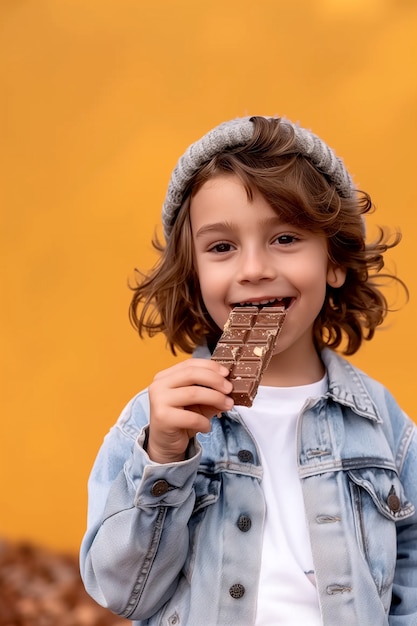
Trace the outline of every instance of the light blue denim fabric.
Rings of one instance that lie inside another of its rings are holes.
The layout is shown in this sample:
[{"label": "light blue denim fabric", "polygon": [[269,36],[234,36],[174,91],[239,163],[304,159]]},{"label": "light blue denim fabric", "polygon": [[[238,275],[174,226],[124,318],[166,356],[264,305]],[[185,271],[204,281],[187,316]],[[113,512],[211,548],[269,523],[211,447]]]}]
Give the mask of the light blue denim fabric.
[{"label": "light blue denim fabric", "polygon": [[[142,626],[251,626],[255,617],[265,506],[261,485],[262,471],[257,446],[243,425],[237,410],[213,419],[211,433],[199,435],[190,447],[187,461],[163,465],[152,463],[144,450],[149,410],[146,389],[131,401],[105,439],[89,479],[88,528],[81,547],[81,574],[88,593],[100,604]],[[298,422],[298,462],[311,541],[323,626],[417,626],[417,433],[415,424],[405,416],[388,391],[328,348],[321,355],[330,381],[325,396],[306,403]],[[251,520],[250,529],[239,523],[242,515]],[[202,348],[195,356],[210,356]],[[286,478],[278,476],[276,488]]]}]

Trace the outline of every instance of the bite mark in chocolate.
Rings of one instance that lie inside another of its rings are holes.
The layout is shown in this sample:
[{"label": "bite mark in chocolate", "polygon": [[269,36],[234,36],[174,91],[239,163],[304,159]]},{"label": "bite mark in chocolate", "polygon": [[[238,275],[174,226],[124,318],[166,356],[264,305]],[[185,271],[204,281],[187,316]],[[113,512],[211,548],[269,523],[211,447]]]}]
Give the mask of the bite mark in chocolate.
[{"label": "bite mark in chocolate", "polygon": [[286,315],[285,307],[264,307],[248,306],[246,307],[236,307],[232,310],[226,323],[222,334],[215,348],[211,358],[229,369],[229,379],[233,385],[231,396],[235,404],[248,407],[252,405],[264,372],[269,363]]}]

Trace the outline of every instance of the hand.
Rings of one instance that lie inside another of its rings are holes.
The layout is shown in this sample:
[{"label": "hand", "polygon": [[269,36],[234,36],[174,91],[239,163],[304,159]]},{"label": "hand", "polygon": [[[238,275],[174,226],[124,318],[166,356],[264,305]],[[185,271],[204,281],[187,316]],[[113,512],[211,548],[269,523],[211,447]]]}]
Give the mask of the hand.
[{"label": "hand", "polygon": [[147,451],[150,458],[154,461],[164,463],[184,460],[189,441],[198,432],[210,432],[210,418],[220,412],[228,410],[233,407],[233,401],[228,395],[232,390],[232,383],[226,378],[229,372],[225,367],[211,360],[191,358],[158,373],[149,387],[150,413],[150,425]]}]

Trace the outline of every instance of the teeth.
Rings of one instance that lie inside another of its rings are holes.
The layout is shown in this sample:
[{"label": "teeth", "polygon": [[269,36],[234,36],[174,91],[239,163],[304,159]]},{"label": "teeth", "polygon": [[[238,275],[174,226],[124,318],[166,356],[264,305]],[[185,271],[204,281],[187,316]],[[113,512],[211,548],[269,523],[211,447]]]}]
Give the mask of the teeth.
[{"label": "teeth", "polygon": [[260,301],[253,302],[249,301],[243,302],[238,303],[242,306],[252,305],[253,306],[260,306],[276,302],[276,301],[280,301],[283,299],[281,298],[274,299],[276,298],[272,299],[268,299]]}]

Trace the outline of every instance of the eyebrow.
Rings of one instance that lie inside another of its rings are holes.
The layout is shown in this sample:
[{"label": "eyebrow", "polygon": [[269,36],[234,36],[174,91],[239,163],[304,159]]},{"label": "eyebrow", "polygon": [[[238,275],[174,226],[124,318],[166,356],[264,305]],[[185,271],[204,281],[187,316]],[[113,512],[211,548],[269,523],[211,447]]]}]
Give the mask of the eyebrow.
[{"label": "eyebrow", "polygon": [[[198,238],[203,236],[208,233],[222,231],[234,230],[236,227],[233,223],[225,221],[227,222],[220,222],[209,224],[204,225],[196,232],[195,237]],[[264,219],[259,225],[271,226],[275,224],[281,224],[283,223],[279,216],[272,216]]]},{"label": "eyebrow", "polygon": [[233,224],[229,222],[219,222],[211,224],[203,225],[196,233],[196,239],[208,233],[214,232],[222,230],[233,230]]}]

